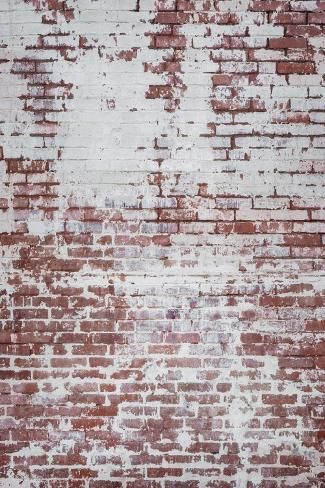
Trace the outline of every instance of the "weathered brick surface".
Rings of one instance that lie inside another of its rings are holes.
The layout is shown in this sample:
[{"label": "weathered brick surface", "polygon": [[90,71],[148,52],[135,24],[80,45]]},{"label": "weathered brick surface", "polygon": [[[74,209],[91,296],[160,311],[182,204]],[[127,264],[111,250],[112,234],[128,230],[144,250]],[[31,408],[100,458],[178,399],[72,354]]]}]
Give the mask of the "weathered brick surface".
[{"label": "weathered brick surface", "polygon": [[287,0],[0,0],[1,138],[1,230],[0,486],[44,488],[307,488],[324,486],[324,307],[324,112],[322,75],[324,71],[324,2]]}]

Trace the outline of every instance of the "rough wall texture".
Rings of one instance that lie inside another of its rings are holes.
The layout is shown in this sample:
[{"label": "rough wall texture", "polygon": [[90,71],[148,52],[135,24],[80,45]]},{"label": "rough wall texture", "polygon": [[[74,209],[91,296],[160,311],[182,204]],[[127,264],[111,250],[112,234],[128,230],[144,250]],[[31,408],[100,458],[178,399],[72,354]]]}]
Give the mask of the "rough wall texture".
[{"label": "rough wall texture", "polygon": [[324,300],[325,283],[322,267],[324,236],[324,149],[325,139],[322,73],[324,69],[324,1],[220,0],[0,0],[1,138],[1,351],[0,390],[1,487],[70,488],[228,488],[325,487],[323,438]]}]

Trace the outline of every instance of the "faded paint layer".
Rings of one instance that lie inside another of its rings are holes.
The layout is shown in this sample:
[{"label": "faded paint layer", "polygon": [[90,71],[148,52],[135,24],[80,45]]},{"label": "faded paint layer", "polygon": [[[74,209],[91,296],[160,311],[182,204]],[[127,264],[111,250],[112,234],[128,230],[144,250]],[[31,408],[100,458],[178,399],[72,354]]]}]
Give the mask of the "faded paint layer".
[{"label": "faded paint layer", "polygon": [[324,289],[324,85],[324,2],[287,0],[31,0],[0,0],[1,139],[0,162],[1,253],[0,412],[0,487],[11,488],[319,488],[324,486]]}]

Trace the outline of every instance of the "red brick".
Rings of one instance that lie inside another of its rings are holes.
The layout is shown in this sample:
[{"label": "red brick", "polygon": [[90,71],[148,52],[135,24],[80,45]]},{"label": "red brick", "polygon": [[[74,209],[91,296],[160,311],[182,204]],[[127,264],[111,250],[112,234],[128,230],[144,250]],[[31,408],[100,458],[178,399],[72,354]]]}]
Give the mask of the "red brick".
[{"label": "red brick", "polygon": [[273,23],[277,24],[305,24],[306,22],[306,14],[301,12],[279,12],[281,13],[276,13],[272,14],[270,18]]},{"label": "red brick", "polygon": [[283,74],[310,74],[314,72],[314,64],[309,62],[304,63],[294,62],[280,62],[278,63],[277,64],[277,69],[278,73]]},{"label": "red brick", "polygon": [[284,11],[289,10],[289,2],[284,0],[254,0],[251,5],[251,9],[255,11],[270,11],[279,10]]},{"label": "red brick", "polygon": [[172,48],[184,48],[186,45],[186,38],[183,36],[168,36],[160,35],[155,37],[155,44],[157,48],[161,48],[165,49]]},{"label": "red brick", "polygon": [[270,404],[292,404],[296,402],[297,400],[297,395],[287,395],[275,394],[273,395],[270,394],[266,395],[262,395],[262,399],[263,403]]}]

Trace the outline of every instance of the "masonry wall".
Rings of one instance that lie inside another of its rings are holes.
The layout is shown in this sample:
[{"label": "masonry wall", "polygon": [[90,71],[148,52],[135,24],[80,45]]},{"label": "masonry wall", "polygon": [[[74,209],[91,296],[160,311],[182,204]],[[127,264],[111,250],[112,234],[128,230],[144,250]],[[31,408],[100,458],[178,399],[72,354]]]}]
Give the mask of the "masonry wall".
[{"label": "masonry wall", "polygon": [[324,343],[324,155],[324,38],[322,34],[325,4],[321,1],[225,0],[0,0],[1,139],[0,164],[1,245],[0,422],[0,486],[6,488],[320,488],[324,486]]}]

